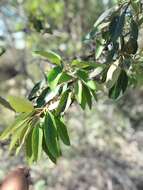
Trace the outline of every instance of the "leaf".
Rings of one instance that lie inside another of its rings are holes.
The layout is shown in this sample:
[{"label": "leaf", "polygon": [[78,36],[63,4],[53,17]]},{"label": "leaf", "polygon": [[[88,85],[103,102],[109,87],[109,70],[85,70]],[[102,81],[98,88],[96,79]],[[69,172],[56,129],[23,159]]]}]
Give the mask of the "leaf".
[{"label": "leaf", "polygon": [[70,92],[68,88],[61,96],[59,103],[59,104],[56,110],[56,114],[58,115],[62,112],[64,112],[66,107],[68,98],[69,96],[69,92]]},{"label": "leaf", "polygon": [[89,88],[93,90],[96,90],[96,85],[94,81],[92,80],[90,80],[85,83],[87,86]]},{"label": "leaf", "polygon": [[0,95],[0,104],[4,106],[4,107],[9,109],[10,110],[14,111],[14,110],[9,103],[9,102],[2,97]]},{"label": "leaf", "polygon": [[78,81],[75,85],[75,95],[78,102],[82,108],[83,109],[85,109],[86,105],[86,102],[91,110],[92,102],[92,98],[89,88],[79,80]]},{"label": "leaf", "polygon": [[84,68],[89,67],[89,63],[88,62],[76,59],[74,59],[71,64],[73,66],[79,67],[80,68]]},{"label": "leaf", "polygon": [[113,8],[108,9],[100,15],[96,22],[94,23],[94,27],[98,26],[98,25],[104,21],[106,18],[107,20],[107,18],[110,14],[115,8],[116,7],[111,7]]},{"label": "leaf", "polygon": [[37,91],[41,88],[41,85],[42,81],[40,81],[36,83],[32,89],[28,97],[29,100],[32,100],[34,95],[35,95]]},{"label": "leaf", "polygon": [[56,164],[57,162],[57,158],[56,158],[52,155],[48,149],[47,144],[46,146],[45,138],[43,138],[43,141],[42,146],[43,150],[52,162]]},{"label": "leaf", "polygon": [[24,129],[28,127],[28,123],[26,122],[18,128],[12,136],[11,141],[9,148],[9,152],[10,152],[14,149],[16,148],[16,144],[18,143],[19,145],[19,140],[22,140],[20,139],[21,133],[22,133]]},{"label": "leaf", "polygon": [[59,55],[54,52],[50,50],[48,51],[35,51],[35,53],[42,56],[46,58],[53,64],[57,65],[61,65],[62,61],[62,58],[59,56],[61,55]]},{"label": "leaf", "polygon": [[84,99],[85,99],[90,109],[91,109],[92,105],[92,97],[90,91],[87,86],[86,86],[83,84],[82,83],[83,87],[83,93],[82,91],[83,95],[82,94],[83,98]]},{"label": "leaf", "polygon": [[56,158],[59,157],[59,151],[57,141],[57,131],[54,124],[53,119],[53,117],[51,113],[50,112],[45,115],[44,128],[44,133],[45,141],[49,151],[52,155],[52,156]]},{"label": "leaf", "polygon": [[123,29],[125,21],[125,13],[126,13],[124,10],[123,13],[119,16],[120,15],[116,15],[113,17],[109,26],[109,33],[111,37],[112,42],[113,41],[116,41],[118,38],[119,37],[121,36]]},{"label": "leaf", "polygon": [[116,29],[117,26],[120,18],[120,16],[118,15],[114,15],[111,20],[110,24],[109,25],[109,33],[111,37],[112,39],[114,35],[115,35]]},{"label": "leaf", "polygon": [[86,71],[79,69],[81,70],[77,70],[76,74],[78,77],[80,79],[86,82],[88,79],[88,75]]},{"label": "leaf", "polygon": [[57,132],[57,144],[59,152],[59,157],[63,155],[62,154],[60,143],[59,138],[59,136]]},{"label": "leaf", "polygon": [[75,92],[75,95],[77,100],[79,104],[81,104],[82,98],[82,84],[80,80],[78,80],[75,84],[74,88]]},{"label": "leaf", "polygon": [[122,70],[118,79],[114,86],[109,90],[109,97],[113,99],[117,99],[118,97],[124,93],[128,85],[128,77],[125,70]]},{"label": "leaf", "polygon": [[32,149],[32,136],[34,128],[32,126],[32,128],[27,137],[25,148],[26,148],[26,158],[29,164],[33,163],[34,159],[34,157]]},{"label": "leaf", "polygon": [[106,83],[107,88],[111,88],[116,82],[117,81],[121,71],[121,69],[119,65],[119,61],[117,59],[117,61],[110,65],[110,66],[107,72]]},{"label": "leaf", "polygon": [[73,77],[64,71],[64,73],[63,71],[58,81],[58,85],[59,84],[71,81],[73,78]]},{"label": "leaf", "polygon": [[19,141],[19,145],[16,149],[16,155],[18,155],[20,150],[21,150],[22,146],[24,145],[26,140],[27,140],[27,137],[31,129],[31,125],[29,125],[31,124],[27,125],[27,127],[25,127],[21,133]]},{"label": "leaf", "polygon": [[92,79],[101,74],[104,69],[105,68],[101,66],[103,65],[99,66],[93,70],[94,71],[90,73],[89,78],[91,78]]},{"label": "leaf", "polygon": [[56,86],[57,85],[62,73],[62,68],[58,66],[56,67],[54,67],[47,75],[47,80],[51,89],[54,89]]},{"label": "leaf", "polygon": [[92,69],[99,67],[99,66],[104,67],[105,65],[98,63],[97,63],[94,61],[85,61],[76,59],[72,61],[71,65],[74,67],[83,69],[90,68],[88,69],[92,68],[90,69],[94,68]]},{"label": "leaf", "polygon": [[43,129],[41,128],[39,122],[34,128],[32,135],[32,148],[34,159],[34,161],[36,161],[40,159],[41,158],[42,148],[43,133]]},{"label": "leaf", "polygon": [[73,93],[71,92],[69,92],[67,100],[65,109],[64,110],[65,113],[71,105],[73,100]]},{"label": "leaf", "polygon": [[136,41],[137,41],[139,32],[138,27],[138,25],[136,21],[132,19],[131,21],[131,25],[130,38],[131,38]]},{"label": "leaf", "polygon": [[75,94],[77,101],[80,105],[82,108],[83,109],[85,109],[86,105],[86,99],[83,92],[83,86],[81,81],[79,79],[75,84],[75,88],[74,88],[75,90]]},{"label": "leaf", "polygon": [[97,60],[99,58],[103,51],[105,47],[103,44],[104,40],[103,40],[99,43],[100,42],[96,42],[96,56],[95,56]]},{"label": "leaf", "polygon": [[55,122],[56,122],[57,129],[59,136],[65,145],[70,146],[70,141],[68,133],[67,128],[64,123],[64,122],[59,119],[60,118],[55,118]]},{"label": "leaf", "polygon": [[36,101],[38,107],[41,107],[45,105],[45,103],[48,103],[46,101],[46,97],[49,93],[50,92],[50,88],[48,87],[44,89],[39,96]]},{"label": "leaf", "polygon": [[99,100],[97,98],[96,92],[93,90],[91,90],[91,93],[95,101]]},{"label": "leaf", "polygon": [[2,141],[8,139],[10,135],[14,132],[15,132],[16,129],[20,127],[20,126],[24,124],[24,122],[26,122],[30,117],[32,113],[28,114],[26,113],[22,113],[18,116],[17,117],[13,123],[13,124],[6,128],[2,133],[0,137],[0,141],[1,139]]},{"label": "leaf", "polygon": [[[54,98],[56,98],[56,96],[60,95],[61,91],[61,87],[59,86],[57,86],[54,90],[50,91],[46,96],[44,100],[45,100],[45,103],[47,103],[53,99]],[[48,105],[52,107],[52,104]],[[55,101],[55,103],[56,103],[56,102]],[[48,108],[49,110],[49,107]]]},{"label": "leaf", "polygon": [[22,112],[29,113],[33,111],[34,109],[34,108],[31,102],[25,98],[16,96],[10,96],[9,95],[8,100],[13,109],[17,112]]}]

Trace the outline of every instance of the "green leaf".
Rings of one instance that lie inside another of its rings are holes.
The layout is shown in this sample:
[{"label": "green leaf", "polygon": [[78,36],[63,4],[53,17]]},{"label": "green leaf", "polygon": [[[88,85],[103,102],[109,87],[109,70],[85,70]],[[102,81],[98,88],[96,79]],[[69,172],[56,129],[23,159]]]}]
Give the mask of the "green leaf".
[{"label": "green leaf", "polygon": [[131,21],[131,25],[130,38],[135,39],[133,40],[137,41],[139,32],[138,27],[138,25],[136,21],[132,19]]},{"label": "green leaf", "polygon": [[106,83],[107,88],[111,88],[116,82],[117,81],[121,71],[121,69],[119,65],[119,61],[118,60],[116,61],[110,65],[110,66],[107,72]]},{"label": "green leaf", "polygon": [[32,149],[34,157],[34,161],[36,161],[40,159],[41,158],[42,148],[43,133],[43,129],[41,128],[39,122],[34,128],[32,136]]},{"label": "green leaf", "polygon": [[109,90],[109,97],[113,99],[117,99],[118,97],[124,93],[128,85],[128,77],[125,70],[122,70],[118,79],[114,86]]},{"label": "green leaf", "polygon": [[75,94],[77,101],[80,105],[82,108],[83,109],[85,109],[86,105],[86,99],[83,92],[83,86],[81,81],[79,79],[75,84],[75,88],[74,88],[75,90]]},{"label": "green leaf", "polygon": [[52,114],[50,112],[45,115],[44,128],[44,133],[45,141],[49,151],[52,155],[52,156],[56,158],[59,157],[59,151],[57,141],[57,130],[54,123]]},{"label": "green leaf", "polygon": [[110,24],[109,25],[109,33],[111,37],[112,39],[114,35],[115,35],[116,29],[117,26],[120,18],[120,16],[118,15],[114,15],[111,20]]},{"label": "green leaf", "polygon": [[57,158],[52,155],[49,150],[46,144],[45,139],[44,137],[43,140],[42,146],[43,150],[52,162],[56,164],[57,162]]},{"label": "green leaf", "polygon": [[82,89],[83,93],[82,91],[83,95],[82,94],[83,98],[84,99],[85,99],[90,109],[91,109],[92,105],[92,97],[90,91],[86,85],[82,84],[83,86],[83,91]]},{"label": "green leaf", "polygon": [[42,56],[46,58],[53,64],[57,65],[61,65],[62,61],[62,58],[60,57],[61,56],[56,53],[50,50],[48,51],[35,51],[35,53]]},{"label": "green leaf", "polygon": [[77,59],[74,59],[71,64],[73,66],[80,68],[86,68],[91,66],[93,64],[90,62]]},{"label": "green leaf", "polygon": [[103,44],[104,40],[103,40],[99,43],[98,41],[96,44],[96,56],[95,56],[97,60],[99,58],[103,51],[105,47]]},{"label": "green leaf", "polygon": [[90,62],[76,59],[74,60],[73,60],[71,64],[72,66],[78,68],[76,67],[80,68],[84,68],[82,69],[89,67],[93,67],[93,68],[97,67],[97,64],[94,62]]},{"label": "green leaf", "polygon": [[36,101],[38,107],[41,107],[45,105],[45,103],[48,103],[46,101],[46,97],[49,93],[50,92],[50,88],[48,87],[44,89],[39,96]]},{"label": "green leaf", "polygon": [[103,65],[99,66],[96,68],[90,73],[89,78],[93,79],[98,76],[103,72],[105,66],[105,64],[103,68],[102,66]]},{"label": "green leaf", "polygon": [[26,126],[28,127],[25,127],[21,133],[19,141],[19,145],[16,149],[16,155],[18,155],[22,147],[25,143],[27,139],[27,137],[31,129],[31,125],[30,124]]},{"label": "green leaf", "polygon": [[31,102],[25,98],[16,96],[10,96],[9,95],[8,100],[13,109],[17,112],[22,112],[29,113],[33,111],[34,109],[34,108]]},{"label": "green leaf", "polygon": [[[62,88],[63,87],[57,86],[56,88],[48,93],[44,99],[45,103],[45,104],[51,101],[52,101],[52,99],[56,98],[61,94]],[[55,110],[53,109],[57,108],[58,104],[58,100],[56,101],[53,102],[55,103],[50,103],[48,107],[49,110]]]},{"label": "green leaf", "polygon": [[75,66],[81,68],[85,68],[89,66],[89,63],[88,62],[76,59],[74,59],[71,64],[73,66]]},{"label": "green leaf", "polygon": [[62,112],[64,112],[67,104],[67,101],[69,96],[69,92],[70,92],[68,88],[62,95],[59,102],[56,112],[57,116],[58,115]]},{"label": "green leaf", "polygon": [[66,108],[65,106],[64,111],[65,113],[71,105],[73,100],[73,93],[71,92],[69,92],[66,104]]},{"label": "green leaf", "polygon": [[78,80],[75,84],[74,89],[75,91],[75,95],[78,103],[81,104],[82,100],[82,84],[80,80]]},{"label": "green leaf", "polygon": [[14,110],[9,103],[9,102],[2,97],[0,95],[0,104],[4,106],[4,107],[9,109],[10,110],[14,111]]},{"label": "green leaf", "polygon": [[118,38],[119,37],[121,36],[123,29],[125,21],[125,13],[126,13],[124,10],[123,12],[120,16],[118,15],[113,16],[113,17],[109,26],[109,33],[111,37],[112,42],[113,41],[116,41]]},{"label": "green leaf", "polygon": [[99,100],[97,98],[96,92],[95,91],[91,89],[91,93],[95,101]]},{"label": "green leaf", "polygon": [[37,91],[41,88],[41,85],[42,81],[40,81],[36,83],[32,89],[28,97],[29,100],[32,100],[34,95],[35,95]]},{"label": "green leaf", "polygon": [[75,85],[75,94],[77,101],[80,105],[82,108],[83,109],[85,109],[86,105],[87,103],[88,105],[91,110],[92,104],[92,96],[88,87],[84,82],[82,83],[79,79],[78,81]]},{"label": "green leaf", "polygon": [[32,150],[32,136],[34,129],[32,126],[31,130],[28,135],[27,138],[25,148],[26,148],[25,152],[26,150],[26,158],[29,164],[33,163],[34,159],[34,154]]},{"label": "green leaf", "polygon": [[96,90],[96,85],[94,81],[92,80],[90,80],[85,83],[88,87],[89,88],[93,90]]},{"label": "green leaf", "polygon": [[59,119],[60,118],[55,118],[55,122],[56,122],[57,129],[59,136],[65,145],[70,146],[70,141],[68,133],[67,128],[64,123],[64,122]]},{"label": "green leaf", "polygon": [[2,141],[8,139],[10,135],[14,132],[15,132],[16,129],[17,131],[17,127],[18,128],[22,125],[29,119],[32,114],[33,113],[28,114],[30,113],[26,114],[28,113],[21,113],[15,120],[13,124],[6,128],[2,133],[0,137],[0,141],[1,139]]},{"label": "green leaf", "polygon": [[20,138],[23,131],[24,130],[26,130],[24,129],[28,127],[28,123],[26,121],[24,124],[20,126],[17,130],[16,129],[13,135],[12,134],[11,142],[9,148],[9,152],[10,152],[15,149],[16,149],[16,145],[20,146],[19,145],[19,141],[22,140]]},{"label": "green leaf", "polygon": [[47,76],[47,80],[49,85],[51,89],[54,89],[58,83],[59,80],[62,74],[62,68],[58,66],[56,67],[55,67],[49,72],[48,72]]},{"label": "green leaf", "polygon": [[77,70],[76,74],[80,80],[82,80],[86,82],[88,80],[88,76],[87,72],[81,69]]},{"label": "green leaf", "polygon": [[58,81],[58,85],[59,84],[71,81],[73,78],[73,77],[64,71],[64,73],[63,71]]}]

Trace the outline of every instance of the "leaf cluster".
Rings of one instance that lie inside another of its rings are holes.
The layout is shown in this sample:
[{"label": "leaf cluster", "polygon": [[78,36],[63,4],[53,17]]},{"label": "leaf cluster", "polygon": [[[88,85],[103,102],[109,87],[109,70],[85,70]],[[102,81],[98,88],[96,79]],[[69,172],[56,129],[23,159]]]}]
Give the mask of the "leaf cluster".
[{"label": "leaf cluster", "polygon": [[140,64],[141,62],[140,57],[137,56],[139,51],[138,44],[139,28],[143,21],[141,5],[140,1],[131,0],[131,1],[122,3],[118,8],[114,7],[104,12],[95,23],[90,32],[85,36],[84,41],[86,43],[95,43],[95,48],[92,54],[77,59],[75,58],[70,61],[66,61],[58,54],[52,51],[47,51],[39,50],[35,51],[36,55],[44,57],[53,66],[51,70],[45,73],[43,79],[35,84],[27,99],[19,97],[11,96],[8,97],[8,102],[0,96],[0,103],[4,106],[18,113],[18,115],[12,125],[4,130],[0,137],[0,141],[11,139],[9,150],[11,152],[15,151],[17,155],[23,146],[26,157],[29,163],[33,163],[40,159],[43,151],[54,164],[62,154],[61,147],[61,141],[68,146],[70,145],[70,141],[66,125],[63,117],[70,106],[74,103],[79,104],[84,111],[87,107],[91,110],[94,99],[97,102],[97,93],[102,89],[107,91],[109,98],[116,99],[120,98],[125,92],[129,85],[133,84],[132,80],[131,80],[138,69],[135,64],[137,60]]}]

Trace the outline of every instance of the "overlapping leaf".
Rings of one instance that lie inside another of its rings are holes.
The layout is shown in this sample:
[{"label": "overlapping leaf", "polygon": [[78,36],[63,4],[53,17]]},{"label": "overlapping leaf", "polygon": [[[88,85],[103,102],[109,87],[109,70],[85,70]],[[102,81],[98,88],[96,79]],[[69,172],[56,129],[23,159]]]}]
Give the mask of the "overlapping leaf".
[{"label": "overlapping leaf", "polygon": [[117,81],[114,85],[109,91],[109,97],[113,99],[116,99],[125,92],[126,89],[128,84],[128,77],[125,70],[122,70]]},{"label": "overlapping leaf", "polygon": [[39,160],[41,158],[42,150],[43,133],[43,129],[41,127],[39,123],[36,123],[38,124],[34,127],[32,135],[32,149],[34,160],[35,161]]},{"label": "overlapping leaf", "polygon": [[58,131],[59,136],[63,142],[64,144],[69,146],[70,145],[70,141],[68,133],[67,128],[62,120],[56,117],[55,120],[57,128],[57,133]]},{"label": "overlapping leaf", "polygon": [[58,142],[57,135],[57,130],[54,123],[53,118],[53,116],[50,112],[45,115],[45,120],[43,126],[44,124],[43,128],[44,126],[44,136],[46,144],[46,145],[48,148],[48,149],[52,156],[56,158],[59,157],[59,152],[58,145],[57,140]]}]

